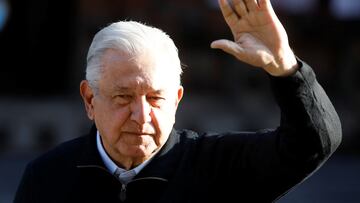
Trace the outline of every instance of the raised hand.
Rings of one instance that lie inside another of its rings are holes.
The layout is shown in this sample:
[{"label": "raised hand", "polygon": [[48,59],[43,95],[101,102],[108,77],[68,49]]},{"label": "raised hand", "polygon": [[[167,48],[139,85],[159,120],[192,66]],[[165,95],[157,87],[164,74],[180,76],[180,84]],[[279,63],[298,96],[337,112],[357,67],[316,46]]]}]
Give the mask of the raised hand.
[{"label": "raised hand", "polygon": [[219,3],[222,13],[227,24],[230,28],[234,38],[234,41],[223,39],[217,40],[211,43],[211,47],[220,49],[234,56],[240,60],[251,65],[262,68],[270,74],[274,76],[286,76],[295,72],[298,67],[295,56],[289,45],[286,32],[275,13],[271,5],[270,0],[233,0],[231,6],[228,0],[219,0]]}]

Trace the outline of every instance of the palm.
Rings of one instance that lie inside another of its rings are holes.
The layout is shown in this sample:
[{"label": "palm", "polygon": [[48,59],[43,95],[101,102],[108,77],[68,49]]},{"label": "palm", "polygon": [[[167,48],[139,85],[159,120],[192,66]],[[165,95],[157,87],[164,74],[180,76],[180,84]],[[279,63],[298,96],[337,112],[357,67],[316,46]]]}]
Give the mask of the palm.
[{"label": "palm", "polygon": [[234,4],[234,9],[231,8],[227,0],[220,0],[220,6],[225,19],[232,32],[235,41],[223,40],[218,40],[212,43],[212,48],[219,48],[233,55],[240,60],[250,64],[251,65],[264,68],[268,73],[275,75],[280,75],[282,73],[278,66],[282,65],[283,51],[290,51],[291,60],[295,59],[288,44],[287,36],[283,27],[273,11],[270,4],[269,0],[260,0],[259,4],[254,0],[233,0]]},{"label": "palm", "polygon": [[261,67],[262,67],[269,63],[268,61],[270,61],[273,56],[273,55],[269,48],[261,41],[257,38],[250,34],[246,33],[242,33],[237,36],[238,37],[233,37],[237,40],[234,41],[242,48],[244,53],[245,53],[241,58],[236,55],[234,56],[241,60],[254,66]]}]

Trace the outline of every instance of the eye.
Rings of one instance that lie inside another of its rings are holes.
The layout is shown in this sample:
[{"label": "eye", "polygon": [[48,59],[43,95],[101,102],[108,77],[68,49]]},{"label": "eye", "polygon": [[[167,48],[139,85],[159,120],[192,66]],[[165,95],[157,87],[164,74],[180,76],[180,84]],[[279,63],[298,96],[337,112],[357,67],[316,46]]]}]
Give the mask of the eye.
[{"label": "eye", "polygon": [[148,102],[155,106],[158,106],[162,104],[165,100],[165,98],[160,96],[148,96],[147,98]]},{"label": "eye", "polygon": [[160,100],[164,99],[164,98],[157,96],[148,96],[148,98],[147,96],[148,100]]},{"label": "eye", "polygon": [[130,103],[130,102],[132,99],[133,98],[132,95],[124,94],[119,94],[114,96],[115,102],[121,104],[125,104]]}]

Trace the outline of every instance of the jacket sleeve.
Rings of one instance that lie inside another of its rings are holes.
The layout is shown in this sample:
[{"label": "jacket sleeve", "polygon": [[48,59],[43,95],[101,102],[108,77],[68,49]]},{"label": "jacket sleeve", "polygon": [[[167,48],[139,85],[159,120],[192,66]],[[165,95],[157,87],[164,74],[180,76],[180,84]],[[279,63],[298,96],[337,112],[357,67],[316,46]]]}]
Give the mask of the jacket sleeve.
[{"label": "jacket sleeve", "polygon": [[249,173],[253,178],[252,181],[256,188],[271,199],[275,199],[280,197],[293,187],[303,181],[312,174],[324,163],[340,144],[342,136],[341,126],[339,118],[333,106],[325,92],[318,82],[312,69],[305,63],[297,59],[300,67],[296,73],[288,77],[274,77],[270,76],[270,79],[275,98],[281,110],[281,120],[278,129],[257,133],[248,140],[242,153],[241,166],[248,169]]},{"label": "jacket sleeve", "polygon": [[342,135],[340,121],[336,112],[327,95],[317,81],[313,70],[304,62],[298,60],[300,68],[293,76],[281,78],[277,77],[271,77],[271,81],[274,94],[281,111],[281,121],[280,126],[277,130],[278,138],[278,149],[283,158],[290,161],[293,160],[313,164],[316,166],[320,164],[330,156],[340,144]]},{"label": "jacket sleeve", "polygon": [[275,129],[263,130],[254,133],[240,132],[232,132],[215,136],[210,136],[206,139],[207,143],[203,155],[212,153],[212,162],[206,166],[212,167],[216,163],[222,166],[223,170],[229,170],[229,179],[238,184],[244,185],[245,190],[252,194],[254,193],[261,194],[253,197],[259,198],[259,202],[269,202],[280,197],[296,185],[302,182],[319,168],[335,150],[340,145],[342,133],[339,118],[334,108],[326,94],[317,81],[313,70],[305,63],[299,60],[298,61],[300,67],[297,72],[290,76],[286,77],[276,77],[270,76],[271,85],[276,99],[281,111],[281,119],[279,127]]}]

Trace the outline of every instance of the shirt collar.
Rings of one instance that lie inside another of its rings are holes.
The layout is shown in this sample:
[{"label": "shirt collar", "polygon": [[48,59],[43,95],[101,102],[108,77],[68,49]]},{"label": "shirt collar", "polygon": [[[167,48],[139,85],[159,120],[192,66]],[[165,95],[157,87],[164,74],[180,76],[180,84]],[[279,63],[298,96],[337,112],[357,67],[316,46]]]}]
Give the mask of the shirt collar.
[{"label": "shirt collar", "polygon": [[96,139],[97,143],[97,148],[99,152],[100,156],[104,163],[106,168],[107,168],[113,175],[118,167],[111,159],[105,151],[105,150],[102,144],[100,136],[99,131],[97,131]]}]

